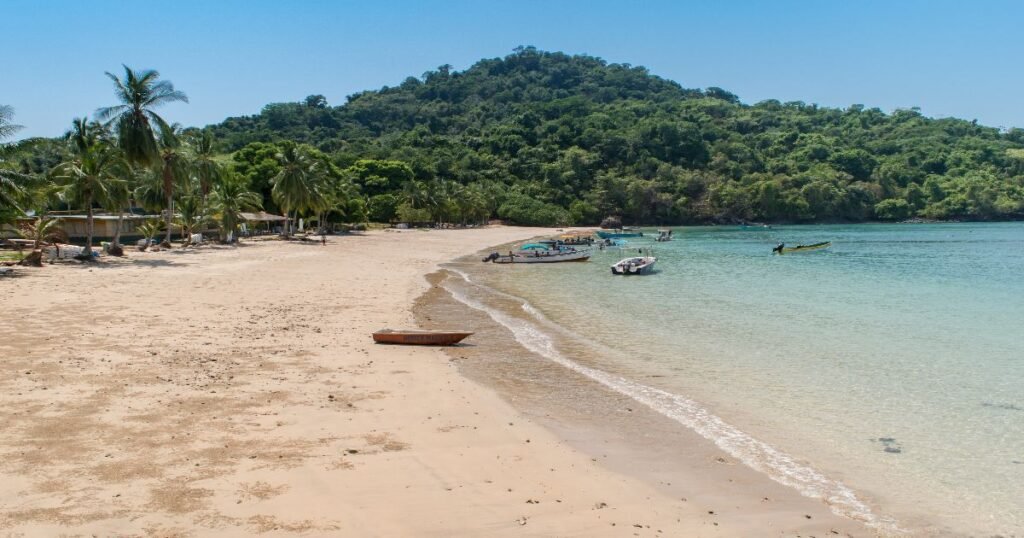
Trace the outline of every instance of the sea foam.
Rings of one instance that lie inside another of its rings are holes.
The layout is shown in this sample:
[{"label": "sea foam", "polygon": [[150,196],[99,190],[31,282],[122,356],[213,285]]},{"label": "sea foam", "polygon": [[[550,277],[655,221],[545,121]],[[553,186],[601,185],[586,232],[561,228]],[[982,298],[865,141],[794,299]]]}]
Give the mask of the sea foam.
[{"label": "sea foam", "polygon": [[765,474],[777,482],[795,489],[803,495],[824,501],[834,513],[860,521],[881,531],[896,532],[901,531],[891,519],[877,515],[847,486],[796,460],[789,455],[747,434],[724,421],[691,399],[583,365],[565,356],[558,350],[554,339],[538,325],[551,323],[534,307],[523,299],[475,282],[465,272],[449,267],[447,271],[458,276],[467,285],[478,289],[483,293],[501,296],[518,302],[523,310],[533,318],[533,322],[510,315],[473,298],[445,280],[442,285],[453,298],[469,307],[486,313],[490,318],[510,331],[518,343],[528,350],[595,381],[638,402],[694,431],[749,467]]}]

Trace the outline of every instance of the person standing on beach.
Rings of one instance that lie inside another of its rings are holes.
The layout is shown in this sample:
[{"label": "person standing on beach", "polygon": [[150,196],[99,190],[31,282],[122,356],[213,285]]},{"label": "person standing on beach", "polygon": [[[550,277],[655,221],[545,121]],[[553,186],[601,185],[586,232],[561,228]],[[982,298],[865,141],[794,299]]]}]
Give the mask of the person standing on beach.
[{"label": "person standing on beach", "polygon": [[322,246],[326,246],[326,233],[322,233]]}]

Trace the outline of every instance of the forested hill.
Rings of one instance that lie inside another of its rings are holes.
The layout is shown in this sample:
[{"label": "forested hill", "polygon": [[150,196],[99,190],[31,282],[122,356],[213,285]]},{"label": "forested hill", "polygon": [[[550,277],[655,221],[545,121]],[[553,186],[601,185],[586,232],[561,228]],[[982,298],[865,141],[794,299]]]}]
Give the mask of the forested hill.
[{"label": "forested hill", "polygon": [[211,128],[224,151],[237,152],[234,159],[244,168],[266,143],[293,140],[319,148],[343,170],[367,159],[399,161],[411,167],[411,174],[383,178],[356,172],[373,218],[393,216],[413,178],[432,192],[463,189],[481,198],[492,215],[527,224],[594,224],[604,216],[619,215],[628,223],[734,222],[739,220],[800,222],[894,220],[918,217],[941,219],[1003,219],[1024,217],[1024,129],[1002,131],[967,120],[925,118],[915,109],[887,113],[855,104],[843,110],[798,102],[764,101],[750,106],[720,88],[690,89],[653,75],[641,67],[607,63],[601,59],[521,48],[505,58],[483,60],[461,73],[445,66],[398,85],[352,95],[344,105],[331,108],[321,96],[311,96],[303,102],[271,104],[256,116],[229,119]]}]

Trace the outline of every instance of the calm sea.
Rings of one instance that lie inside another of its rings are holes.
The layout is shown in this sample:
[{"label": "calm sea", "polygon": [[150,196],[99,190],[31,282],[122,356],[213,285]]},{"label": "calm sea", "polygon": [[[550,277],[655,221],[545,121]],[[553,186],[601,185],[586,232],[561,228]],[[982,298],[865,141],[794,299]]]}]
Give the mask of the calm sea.
[{"label": "calm sea", "polygon": [[[466,261],[455,265],[445,287],[469,307],[487,312],[529,350],[636,400],[700,433],[746,464],[811,496],[826,499],[836,510],[887,528],[928,529],[967,534],[1024,535],[1024,223],[998,224],[779,226],[767,230],[732,227],[676,227],[676,241],[656,244],[652,238],[630,239],[625,248],[600,251],[587,263],[505,266]],[[610,275],[609,265],[643,247],[652,247],[658,259],[655,275],[623,277]],[[770,249],[780,241],[792,245],[833,241],[826,251],[773,256]]]}]

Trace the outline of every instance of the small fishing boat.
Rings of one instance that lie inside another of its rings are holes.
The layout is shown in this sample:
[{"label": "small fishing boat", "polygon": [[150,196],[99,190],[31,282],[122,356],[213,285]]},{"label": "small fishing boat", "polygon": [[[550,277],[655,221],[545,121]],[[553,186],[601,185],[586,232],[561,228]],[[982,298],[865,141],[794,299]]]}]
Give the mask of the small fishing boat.
[{"label": "small fishing boat", "polygon": [[375,343],[406,345],[432,345],[445,346],[455,344],[474,333],[467,331],[440,331],[418,330],[404,330],[381,329],[371,334]]},{"label": "small fishing boat", "polygon": [[673,233],[670,229],[668,230],[658,230],[658,235],[655,240],[658,242],[665,242],[673,240]]},{"label": "small fishing boat", "polygon": [[783,254],[805,252],[827,249],[831,246],[831,242],[829,241],[806,245],[798,245],[794,247],[786,247],[784,242],[773,248],[773,253],[778,254]]},{"label": "small fishing boat", "polygon": [[615,275],[629,275],[648,274],[653,272],[656,260],[656,257],[649,256],[640,256],[627,258],[622,260],[611,266],[611,272]]},{"label": "small fishing boat", "polygon": [[529,251],[521,251],[518,253],[511,253],[508,255],[502,255],[496,252],[492,253],[482,261],[486,262],[491,262],[499,264],[542,263],[552,263],[585,261],[589,259],[592,252],[588,249],[581,250],[571,249],[554,250],[550,249],[546,250],[534,249]]},{"label": "small fishing boat", "polygon": [[566,245],[556,240],[543,240],[533,243],[528,243],[522,246],[518,252],[510,251],[506,256],[494,251],[481,261],[501,264],[520,263],[552,263],[576,261],[586,261],[591,255],[590,248],[578,249],[573,246]]},{"label": "small fishing boat", "polygon": [[624,228],[612,231],[598,230],[596,233],[600,238],[605,239],[626,238],[635,237],[643,237],[643,232],[641,231],[630,228]]}]

